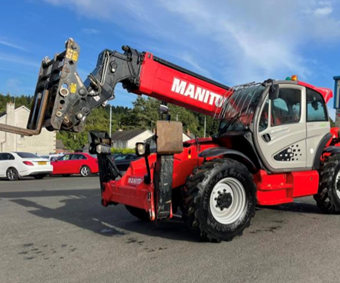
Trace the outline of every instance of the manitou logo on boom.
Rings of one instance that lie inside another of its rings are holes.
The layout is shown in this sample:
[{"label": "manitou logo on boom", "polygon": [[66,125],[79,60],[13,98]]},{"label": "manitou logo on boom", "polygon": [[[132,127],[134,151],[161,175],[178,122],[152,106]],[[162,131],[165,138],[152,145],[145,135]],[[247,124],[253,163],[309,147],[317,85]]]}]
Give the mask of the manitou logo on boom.
[{"label": "manitou logo on boom", "polygon": [[191,98],[202,102],[211,105],[216,105],[214,106],[219,107],[221,106],[223,101],[223,97],[220,95],[212,92],[208,90],[195,85],[191,83],[188,83],[177,78],[174,78],[171,90],[172,91]]}]

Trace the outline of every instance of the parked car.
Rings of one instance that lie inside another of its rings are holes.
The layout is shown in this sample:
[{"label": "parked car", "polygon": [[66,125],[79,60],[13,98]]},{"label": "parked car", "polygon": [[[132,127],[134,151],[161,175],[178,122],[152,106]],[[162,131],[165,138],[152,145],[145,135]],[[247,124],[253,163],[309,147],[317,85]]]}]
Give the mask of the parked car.
[{"label": "parked car", "polygon": [[34,154],[25,152],[5,152],[0,154],[0,177],[5,177],[11,181],[17,180],[21,177],[32,176],[37,179],[41,179],[52,172],[53,168],[49,161],[38,156]]},{"label": "parked car", "polygon": [[115,157],[112,157],[114,160],[119,171],[126,171],[132,161],[134,161],[142,157],[137,156],[134,154],[122,154]]},{"label": "parked car", "polygon": [[123,153],[112,153],[111,156],[113,158],[115,158],[119,156],[123,155]]},{"label": "parked car", "polygon": [[49,155],[43,155],[39,156],[50,161],[51,162],[56,160],[63,156],[63,154],[51,154]]},{"label": "parked car", "polygon": [[88,176],[93,173],[98,173],[98,165],[97,158],[89,154],[85,153],[69,153],[71,154],[66,154],[55,161],[51,162],[53,166],[53,175],[59,175],[68,176],[72,174],[79,174],[84,177]]}]

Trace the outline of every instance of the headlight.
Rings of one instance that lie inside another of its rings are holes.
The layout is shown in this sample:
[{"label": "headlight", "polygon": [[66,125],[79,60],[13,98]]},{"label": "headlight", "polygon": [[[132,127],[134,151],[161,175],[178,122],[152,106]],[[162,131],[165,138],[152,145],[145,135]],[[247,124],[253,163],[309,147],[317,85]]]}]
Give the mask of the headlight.
[{"label": "headlight", "polygon": [[145,155],[146,151],[145,144],[143,143],[136,143],[136,154],[137,156],[141,156]]}]

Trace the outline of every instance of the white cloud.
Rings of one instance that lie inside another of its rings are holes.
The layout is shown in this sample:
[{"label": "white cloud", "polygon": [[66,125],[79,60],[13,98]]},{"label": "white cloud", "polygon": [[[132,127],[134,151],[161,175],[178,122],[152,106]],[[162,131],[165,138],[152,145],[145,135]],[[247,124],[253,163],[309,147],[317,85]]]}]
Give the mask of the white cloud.
[{"label": "white cloud", "polygon": [[100,30],[92,28],[85,28],[81,30],[83,31],[82,32],[86,34],[93,35],[99,34],[100,32]]},{"label": "white cloud", "polygon": [[321,16],[326,16],[332,13],[333,12],[333,8],[329,6],[325,6],[327,7],[322,7],[318,8],[313,11],[314,15]]},{"label": "white cloud", "polygon": [[40,63],[38,62],[32,61],[24,57],[13,55],[5,53],[0,53],[0,61],[10,62],[13,63],[25,65],[38,68],[40,67]]},{"label": "white cloud", "polygon": [[27,51],[26,48],[23,47],[10,42],[2,39],[0,39],[0,45],[8,46],[9,47],[23,51]]},{"label": "white cloud", "polygon": [[219,80],[227,84],[237,84],[248,81],[261,80],[268,78],[283,78],[294,73],[298,74],[300,78],[306,80],[313,75],[312,67],[314,58],[307,58],[303,50],[309,46],[339,40],[340,36],[339,19],[334,12],[334,1],[296,0],[277,1],[267,0],[250,1],[246,0],[229,1],[219,0],[212,1],[196,0],[150,1],[147,6],[136,0],[124,1],[99,0],[95,1],[85,0],[44,0],[52,4],[64,6],[74,10],[83,17],[88,17],[122,26],[130,36],[143,36],[143,41],[139,45],[150,46],[155,50],[160,50],[165,47],[174,50],[170,56],[178,57],[199,72],[214,75],[213,79]]}]

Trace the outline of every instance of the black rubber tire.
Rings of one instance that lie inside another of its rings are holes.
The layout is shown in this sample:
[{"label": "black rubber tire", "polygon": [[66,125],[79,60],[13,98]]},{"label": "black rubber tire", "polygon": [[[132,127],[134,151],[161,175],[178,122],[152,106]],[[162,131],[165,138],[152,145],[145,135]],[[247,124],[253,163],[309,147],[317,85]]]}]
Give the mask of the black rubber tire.
[{"label": "black rubber tire", "polygon": [[149,215],[145,210],[130,206],[126,205],[125,204],[126,209],[134,216],[139,219],[143,221],[150,221]]},{"label": "black rubber tire", "polygon": [[62,174],[63,177],[69,177],[71,175],[69,174]]},{"label": "black rubber tire", "polygon": [[15,168],[11,167],[9,168],[8,168],[6,172],[6,176],[9,181],[15,181],[19,179],[19,174],[17,170]]},{"label": "black rubber tire", "polygon": [[[202,240],[207,240],[211,242],[231,241],[234,237],[242,235],[244,229],[249,227],[251,219],[255,214],[256,196],[256,188],[251,174],[245,165],[237,161],[230,159],[216,159],[205,163],[194,170],[193,174],[188,179],[186,185],[183,189],[182,196],[182,203],[181,208],[184,221],[190,230],[196,234],[200,235]],[[246,196],[246,206],[245,211],[241,217],[231,224],[223,224],[215,220],[211,212],[209,202],[212,191],[217,182],[226,177],[231,177],[238,180],[243,186]]]},{"label": "black rubber tire", "polygon": [[326,213],[333,214],[340,214],[340,199],[336,191],[340,191],[340,181],[336,182],[336,177],[340,170],[340,154],[333,154],[332,156],[326,157],[320,168],[320,180],[318,194],[314,196],[314,200],[315,199],[319,208]]},{"label": "black rubber tire", "polygon": [[[87,177],[91,175],[91,171],[89,167],[85,165],[83,165],[80,169],[80,175],[83,177]],[[84,168],[88,170],[87,171],[88,173],[86,174],[85,175],[83,170]]]},{"label": "black rubber tire", "polygon": [[37,179],[42,179],[47,175],[43,174],[38,174],[40,175],[35,175],[34,178]]}]

